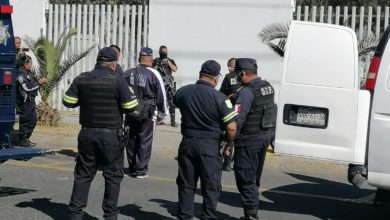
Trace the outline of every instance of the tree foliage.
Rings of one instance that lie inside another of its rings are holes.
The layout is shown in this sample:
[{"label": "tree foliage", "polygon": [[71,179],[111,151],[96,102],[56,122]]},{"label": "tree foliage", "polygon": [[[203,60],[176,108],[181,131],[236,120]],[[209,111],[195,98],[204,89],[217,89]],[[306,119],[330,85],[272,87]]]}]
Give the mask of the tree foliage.
[{"label": "tree foliage", "polygon": [[30,38],[25,39],[28,46],[32,51],[36,57],[38,62],[38,68],[33,71],[39,73],[39,76],[47,78],[47,83],[40,88],[40,92],[42,96],[42,101],[47,103],[50,95],[53,90],[57,87],[59,83],[71,67],[76,63],[87,55],[96,46],[93,46],[86,50],[76,54],[72,54],[68,56],[65,56],[65,51],[68,45],[69,45],[69,41],[72,36],[76,35],[77,31],[74,29],[69,29],[64,31],[60,36],[57,42],[55,43],[50,42],[46,37],[40,37],[37,41]]},{"label": "tree foliage", "polygon": [[311,6],[309,5],[318,6],[389,6],[390,4],[390,0],[297,0],[297,5],[306,5]]}]

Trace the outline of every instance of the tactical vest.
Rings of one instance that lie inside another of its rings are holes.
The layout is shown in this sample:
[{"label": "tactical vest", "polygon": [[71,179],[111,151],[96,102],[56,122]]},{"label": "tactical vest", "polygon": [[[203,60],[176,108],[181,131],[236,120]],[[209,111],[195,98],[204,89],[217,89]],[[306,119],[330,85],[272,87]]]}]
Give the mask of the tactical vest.
[{"label": "tactical vest", "polygon": [[248,85],[252,90],[254,97],[250,110],[245,120],[245,123],[241,131],[242,134],[247,135],[257,134],[267,129],[271,128],[275,126],[276,116],[276,106],[274,103],[274,88],[266,81],[264,85]]},{"label": "tactical vest", "polygon": [[80,108],[80,124],[85,127],[98,128],[120,128],[123,122],[120,104],[118,98],[116,87],[116,79],[114,74],[106,74],[104,77],[98,76],[92,72],[90,72],[83,75],[79,78],[79,84],[78,89]]}]

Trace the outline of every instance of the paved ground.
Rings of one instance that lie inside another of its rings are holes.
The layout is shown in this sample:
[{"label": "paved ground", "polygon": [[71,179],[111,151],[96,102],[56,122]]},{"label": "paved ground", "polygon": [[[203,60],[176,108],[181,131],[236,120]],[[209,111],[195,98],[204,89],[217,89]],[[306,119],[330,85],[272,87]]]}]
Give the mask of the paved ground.
[{"label": "paved ground", "polygon": [[[375,190],[367,186],[361,190],[356,189],[346,182],[346,166],[329,163],[281,156],[274,156],[268,155],[261,185],[260,208],[260,219],[291,219],[295,220],[334,219],[389,219],[390,209],[373,207],[371,205]],[[0,219],[67,219],[67,207],[73,183],[73,177],[74,157],[76,149],[75,135],[77,134],[77,126],[71,125],[57,129],[38,128],[34,134],[34,139],[42,146],[57,150],[57,154],[39,158],[34,158],[28,161],[8,161],[0,166]],[[120,219],[143,219],[147,220],[168,219],[175,219],[177,203],[177,188],[175,182],[177,171],[177,162],[172,158],[176,155],[176,151],[180,138],[179,129],[166,126],[158,126],[153,147],[153,155],[150,167],[150,178],[141,180],[136,179],[126,176],[122,183],[119,205],[121,212]],[[223,190],[218,207],[220,219],[238,219],[242,214],[240,197],[235,186],[233,173],[224,172],[223,179]],[[102,219],[101,201],[103,196],[104,180],[99,172],[92,185],[87,210],[87,219]],[[200,217],[201,201],[201,196],[196,196],[196,216]]]}]

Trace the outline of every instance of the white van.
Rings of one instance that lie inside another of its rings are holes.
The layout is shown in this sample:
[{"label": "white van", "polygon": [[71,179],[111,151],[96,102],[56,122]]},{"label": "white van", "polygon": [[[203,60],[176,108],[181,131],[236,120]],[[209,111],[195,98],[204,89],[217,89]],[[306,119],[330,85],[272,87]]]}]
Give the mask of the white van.
[{"label": "white van", "polygon": [[283,71],[279,93],[277,126],[276,133],[276,153],[334,161],[349,164],[349,180],[359,186],[363,177],[367,179],[369,184],[384,190],[390,190],[390,44],[387,44],[390,34],[390,28],[387,29],[381,39],[371,64],[365,91],[360,88],[360,83],[358,67],[358,50],[356,34],[352,29],[346,27],[319,23],[293,21],[290,27],[284,59]]}]

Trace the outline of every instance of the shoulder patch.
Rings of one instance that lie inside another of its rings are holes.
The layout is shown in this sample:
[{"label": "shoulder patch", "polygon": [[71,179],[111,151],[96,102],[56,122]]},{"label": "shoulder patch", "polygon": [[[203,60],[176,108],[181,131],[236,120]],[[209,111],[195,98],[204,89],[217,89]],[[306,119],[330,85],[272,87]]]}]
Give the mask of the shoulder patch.
[{"label": "shoulder patch", "polygon": [[231,109],[233,106],[230,100],[225,100],[225,103],[228,108]]}]

